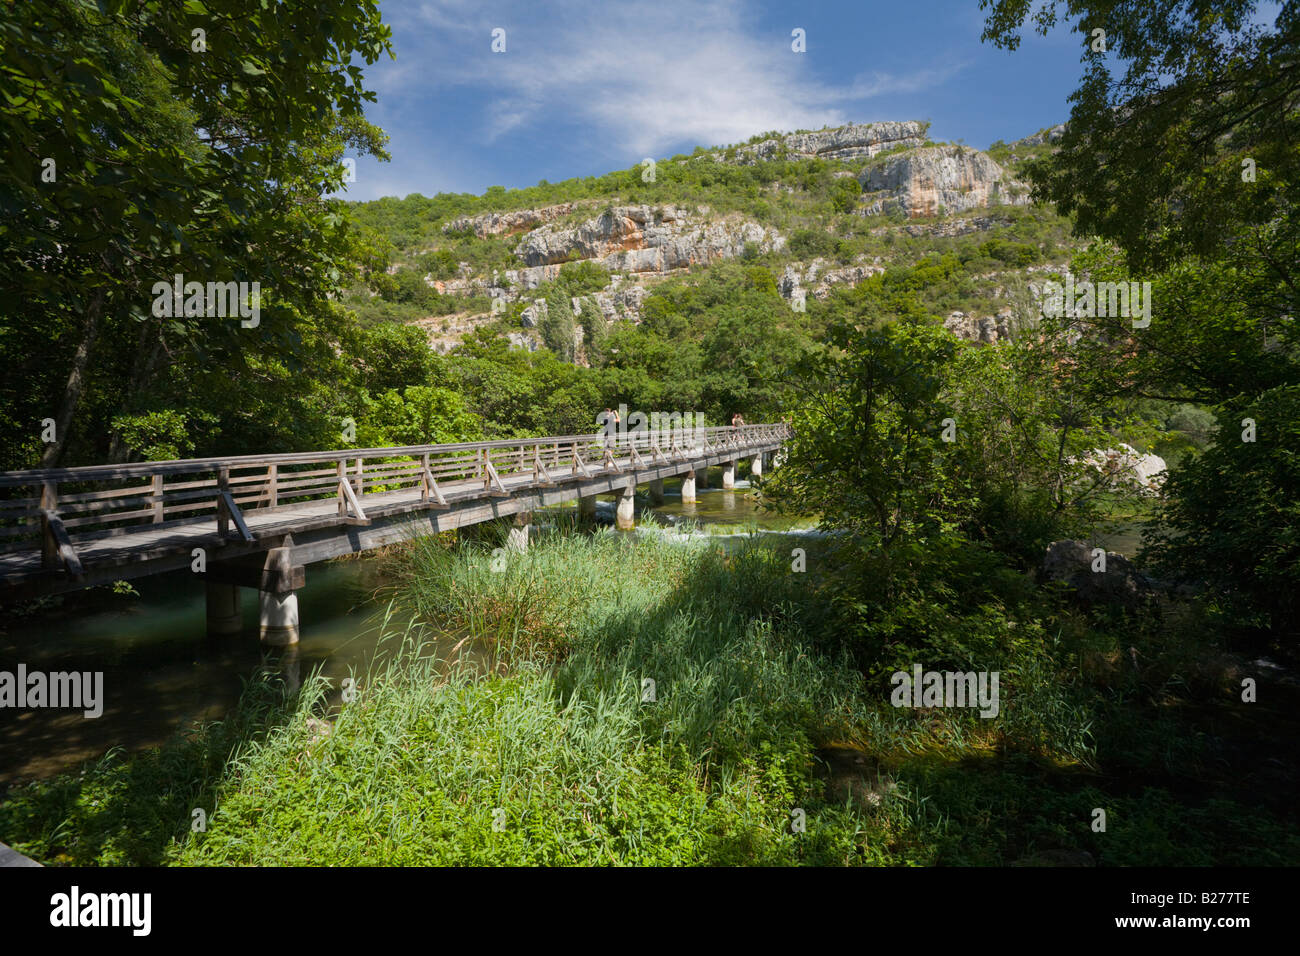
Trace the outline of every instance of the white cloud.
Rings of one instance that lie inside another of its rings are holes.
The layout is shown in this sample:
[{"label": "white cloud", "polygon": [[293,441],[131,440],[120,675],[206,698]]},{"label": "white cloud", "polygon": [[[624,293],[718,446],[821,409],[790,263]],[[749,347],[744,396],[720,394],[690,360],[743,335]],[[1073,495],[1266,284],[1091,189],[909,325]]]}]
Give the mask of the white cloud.
[{"label": "white cloud", "polygon": [[[769,30],[760,35],[746,25],[742,6],[732,1],[657,0],[622,6],[567,3],[517,7],[508,15],[497,8],[487,12],[470,0],[453,0],[403,8],[393,21],[399,56],[418,60],[375,83],[381,94],[464,87],[492,98],[477,134],[488,144],[513,131],[557,122],[593,126],[602,141],[591,145],[603,153],[627,153],[628,164],[683,144],[721,144],[742,141],[757,132],[838,125],[861,118],[868,99],[885,94],[914,92],[941,83],[964,64],[900,75],[873,73],[838,86],[816,76],[816,33],[808,37],[809,53],[792,53],[789,31]],[[507,28],[507,53],[493,55],[488,48],[494,26]]]}]

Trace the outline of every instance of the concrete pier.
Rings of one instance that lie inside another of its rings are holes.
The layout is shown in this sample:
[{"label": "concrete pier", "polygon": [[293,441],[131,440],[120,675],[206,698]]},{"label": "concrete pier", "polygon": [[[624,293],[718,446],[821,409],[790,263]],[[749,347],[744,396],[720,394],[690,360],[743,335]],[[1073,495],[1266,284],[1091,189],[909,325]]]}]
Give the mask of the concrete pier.
[{"label": "concrete pier", "polygon": [[632,530],[635,526],[635,484],[630,483],[622,489],[617,503],[616,522],[619,530]]},{"label": "concrete pier", "polygon": [[649,495],[651,503],[655,505],[662,505],[664,502],[664,486],[663,479],[654,479],[649,484]]},{"label": "concrete pier", "polygon": [[298,643],[299,637],[299,616],[297,595],[294,591],[281,594],[262,591],[259,594],[260,603],[259,624],[259,637],[262,642],[274,646],[285,646]]},{"label": "concrete pier", "polygon": [[763,457],[761,453],[753,458],[751,465],[751,475],[755,478],[761,477],[763,473]]},{"label": "concrete pier", "polygon": [[513,518],[511,527],[509,529],[506,547],[511,550],[522,552],[527,551],[531,524],[531,512],[519,512]]},{"label": "concrete pier", "polygon": [[682,477],[681,494],[681,499],[683,504],[692,504],[696,502],[696,480],[697,472],[688,472]]},{"label": "concrete pier", "polygon": [[589,521],[595,518],[596,512],[597,496],[591,495],[578,497],[578,511],[579,519],[583,521]]},{"label": "concrete pier", "polygon": [[697,469],[694,473],[697,487],[702,490],[709,488],[708,479],[708,467]]},{"label": "concrete pier", "polygon": [[292,589],[294,553],[292,537],[288,537],[284,546],[268,549],[263,567],[263,590],[259,590],[259,636],[262,642],[274,646],[285,646],[298,643],[299,637],[299,611],[296,591]]},{"label": "concrete pier", "polygon": [[233,584],[211,581],[207,581],[205,586],[206,592],[206,611],[207,631],[209,635],[226,635],[239,634],[242,630],[241,596],[239,586]]},{"label": "concrete pier", "polygon": [[723,463],[722,486],[723,490],[730,490],[735,488],[735,478],[737,462],[733,460]]}]

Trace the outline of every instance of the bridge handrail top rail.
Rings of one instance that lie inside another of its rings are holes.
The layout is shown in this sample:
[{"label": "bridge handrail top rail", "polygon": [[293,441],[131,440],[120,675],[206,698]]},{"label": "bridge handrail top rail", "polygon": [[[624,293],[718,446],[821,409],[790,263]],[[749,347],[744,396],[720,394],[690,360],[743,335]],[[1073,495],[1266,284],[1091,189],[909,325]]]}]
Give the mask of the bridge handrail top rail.
[{"label": "bridge handrail top rail", "polygon": [[[223,467],[232,469],[273,464],[300,464],[380,457],[407,457],[488,449],[536,447],[577,442],[594,443],[603,440],[602,432],[595,431],[577,435],[506,439],[478,442],[348,449],[311,452],[295,452],[124,463],[112,465],[93,465],[65,468],[0,471],[0,488],[54,482],[107,480],[208,472]],[[757,430],[790,427],[780,422],[682,429],[696,435],[751,433]],[[616,438],[616,444],[631,434],[650,434],[649,428],[635,432],[620,432]]]}]

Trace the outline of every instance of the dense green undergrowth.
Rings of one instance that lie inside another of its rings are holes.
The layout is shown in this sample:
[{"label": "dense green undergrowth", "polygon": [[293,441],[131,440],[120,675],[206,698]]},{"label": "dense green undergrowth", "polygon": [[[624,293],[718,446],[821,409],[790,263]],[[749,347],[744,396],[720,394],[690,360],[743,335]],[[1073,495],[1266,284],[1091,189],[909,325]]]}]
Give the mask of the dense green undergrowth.
[{"label": "dense green undergrowth", "polygon": [[[476,634],[475,653],[449,661],[415,630],[394,634],[386,662],[358,678],[356,699],[331,709],[326,682],[314,676],[291,698],[269,681],[253,682],[238,713],[152,752],[111,755],[83,772],[11,790],[0,805],[0,833],[9,844],[49,864],[820,864],[997,864],[1085,859],[1119,865],[1293,862],[1298,847],[1281,804],[1243,801],[1224,784],[1197,729],[1171,705],[1190,679],[1180,669],[1176,628],[1142,645],[1177,678],[1156,689],[1129,680],[1118,644],[1137,638],[1119,622],[1108,634],[1044,597],[967,617],[990,667],[1003,670],[1001,713],[990,721],[965,711],[893,709],[886,686],[857,668],[823,594],[835,552],[813,550],[809,573],[792,573],[788,547],[751,542],[730,552],[660,536],[566,533],[545,537],[526,554],[504,554],[483,543],[426,540],[401,555],[406,579],[397,596],[441,634]],[[1107,810],[1108,831],[1092,832],[1093,809]],[[206,811],[206,832],[190,832],[194,808]]]}]

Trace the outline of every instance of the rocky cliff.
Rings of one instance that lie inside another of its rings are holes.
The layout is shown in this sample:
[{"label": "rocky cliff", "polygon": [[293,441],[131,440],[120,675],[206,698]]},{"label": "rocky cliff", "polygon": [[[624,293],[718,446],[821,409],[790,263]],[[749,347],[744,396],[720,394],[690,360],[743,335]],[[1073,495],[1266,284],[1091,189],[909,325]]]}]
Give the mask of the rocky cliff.
[{"label": "rocky cliff", "polygon": [[708,219],[708,208],[688,210],[670,206],[654,207],[644,205],[614,207],[570,230],[544,226],[526,234],[514,253],[530,267],[554,265],[576,260],[593,260],[613,272],[634,273],[663,273],[742,254],[747,243],[753,243],[762,253],[782,249],[786,240],[775,231],[736,216]]},{"label": "rocky cliff", "polygon": [[475,216],[460,217],[443,226],[443,231],[448,233],[469,232],[481,238],[521,233],[570,214],[577,204],[565,203],[540,208],[488,213]]},{"label": "rocky cliff", "polygon": [[[918,147],[926,143],[927,123],[916,121],[849,124],[842,127],[812,132],[788,134],[736,148],[734,156],[729,161],[742,165],[783,158],[798,159],[814,158],[842,160],[873,157],[885,150],[897,147]],[[713,158],[725,159],[727,154],[723,152],[710,154]]]},{"label": "rocky cliff", "polygon": [[910,151],[865,168],[858,178],[864,193],[863,213],[869,214],[900,212],[910,218],[930,217],[999,205],[1029,205],[1028,187],[1010,176],[1001,166],[984,153],[961,146],[940,146]]}]

